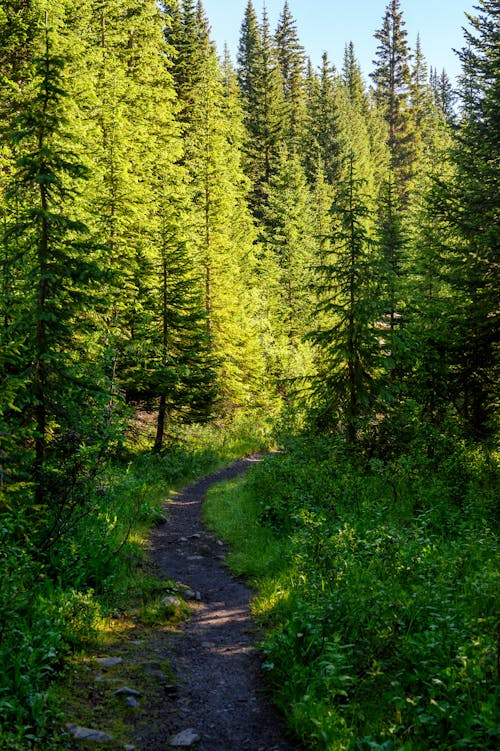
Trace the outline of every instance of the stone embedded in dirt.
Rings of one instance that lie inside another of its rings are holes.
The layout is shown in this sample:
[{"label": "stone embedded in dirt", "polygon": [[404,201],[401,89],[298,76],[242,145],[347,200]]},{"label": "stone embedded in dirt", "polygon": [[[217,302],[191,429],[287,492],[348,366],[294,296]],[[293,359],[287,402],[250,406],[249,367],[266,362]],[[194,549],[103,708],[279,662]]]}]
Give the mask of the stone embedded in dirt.
[{"label": "stone embedded in dirt", "polygon": [[164,607],[178,607],[181,605],[181,601],[177,598],[173,596],[167,596],[163,600],[162,599],[160,604]]},{"label": "stone embedded in dirt", "polygon": [[123,658],[119,657],[107,657],[103,658],[97,658],[96,661],[99,664],[106,667],[114,666],[122,663],[123,662]]},{"label": "stone embedded in dirt", "polygon": [[217,545],[220,545],[218,546],[222,547],[224,546],[224,542],[221,540],[217,540]]},{"label": "stone embedded in dirt", "polygon": [[119,678],[109,678],[101,674],[99,674],[94,677],[95,682],[107,684],[114,684],[119,683],[121,682]]},{"label": "stone embedded in dirt", "polygon": [[204,556],[208,555],[212,552],[212,548],[208,545],[206,544],[202,544],[197,547],[197,553]]},{"label": "stone embedded in dirt", "polygon": [[66,727],[71,735],[78,740],[91,741],[99,743],[113,741],[113,737],[108,734],[98,730],[84,727],[71,723],[67,723]]},{"label": "stone embedded in dirt", "polygon": [[201,602],[201,593],[197,591],[195,594],[195,600],[199,602],[200,600]]},{"label": "stone embedded in dirt", "polygon": [[124,751],[136,751],[136,746],[135,746],[131,744],[126,744],[124,747]]},{"label": "stone embedded in dirt", "polygon": [[200,740],[200,736],[193,728],[189,728],[181,732],[176,735],[169,740],[169,745],[176,747],[189,747]]},{"label": "stone embedded in dirt", "polygon": [[123,686],[112,693],[113,696],[121,696],[119,695],[125,696],[140,697],[142,694],[137,690],[127,686]]},{"label": "stone embedded in dirt", "polygon": [[125,700],[127,705],[133,708],[138,708],[140,705],[139,701],[132,696],[127,696]]},{"label": "stone embedded in dirt", "polygon": [[189,561],[198,561],[203,559],[203,556],[199,555],[195,555],[191,556],[188,556],[187,559]]},{"label": "stone embedded in dirt", "polygon": [[191,599],[196,599],[196,593],[192,590],[188,589],[183,592],[183,593],[186,598]]},{"label": "stone embedded in dirt", "polygon": [[143,672],[147,675],[157,679],[162,685],[164,689],[167,693],[175,693],[177,689],[175,685],[170,682],[172,679],[161,670],[156,668],[149,668],[145,667]]}]

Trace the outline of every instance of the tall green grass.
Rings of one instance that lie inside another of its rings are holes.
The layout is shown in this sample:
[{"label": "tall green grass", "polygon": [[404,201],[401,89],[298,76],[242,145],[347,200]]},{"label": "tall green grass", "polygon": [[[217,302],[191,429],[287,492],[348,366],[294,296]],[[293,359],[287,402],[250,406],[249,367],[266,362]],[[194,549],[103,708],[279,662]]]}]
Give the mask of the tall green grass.
[{"label": "tall green grass", "polygon": [[500,724],[498,682],[499,659],[498,480],[495,456],[463,445],[448,446],[441,456],[430,459],[419,452],[387,462],[350,457],[342,441],[324,440],[291,442],[285,454],[268,456],[241,485],[212,493],[207,510],[208,520],[235,545],[230,563],[261,582],[254,608],[268,629],[265,664],[276,701],[307,748],[329,751],[412,751],[474,749],[478,751],[498,747]]}]

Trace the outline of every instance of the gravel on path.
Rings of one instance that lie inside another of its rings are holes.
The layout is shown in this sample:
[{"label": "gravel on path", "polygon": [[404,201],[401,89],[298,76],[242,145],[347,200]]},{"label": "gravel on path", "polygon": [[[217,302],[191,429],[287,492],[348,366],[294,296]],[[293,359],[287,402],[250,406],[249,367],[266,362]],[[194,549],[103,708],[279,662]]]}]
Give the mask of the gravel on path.
[{"label": "gravel on path", "polygon": [[140,751],[165,751],[173,745],[192,745],[193,739],[198,738],[193,747],[197,751],[297,751],[299,747],[287,736],[282,719],[272,706],[266,693],[261,665],[262,657],[254,645],[259,638],[258,630],[250,615],[251,590],[224,567],[224,546],[204,526],[201,519],[201,509],[206,492],[215,483],[234,478],[247,470],[261,458],[256,454],[239,460],[230,466],[195,483],[166,502],[167,523],[153,531],[151,542],[153,561],[169,578],[187,585],[194,595],[191,616],[177,632],[158,642],[158,660],[170,659],[176,678],[175,696],[167,695],[154,709],[150,722],[137,726],[135,744]]}]

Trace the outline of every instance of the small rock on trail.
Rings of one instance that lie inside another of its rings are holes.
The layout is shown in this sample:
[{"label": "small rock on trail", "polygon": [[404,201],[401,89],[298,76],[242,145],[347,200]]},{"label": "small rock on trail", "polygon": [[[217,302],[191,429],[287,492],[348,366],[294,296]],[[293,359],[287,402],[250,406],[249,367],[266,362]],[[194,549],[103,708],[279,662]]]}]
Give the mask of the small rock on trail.
[{"label": "small rock on trail", "polygon": [[189,728],[181,732],[172,738],[171,738],[169,742],[170,746],[177,747],[189,747],[201,739],[199,735],[194,729]]}]

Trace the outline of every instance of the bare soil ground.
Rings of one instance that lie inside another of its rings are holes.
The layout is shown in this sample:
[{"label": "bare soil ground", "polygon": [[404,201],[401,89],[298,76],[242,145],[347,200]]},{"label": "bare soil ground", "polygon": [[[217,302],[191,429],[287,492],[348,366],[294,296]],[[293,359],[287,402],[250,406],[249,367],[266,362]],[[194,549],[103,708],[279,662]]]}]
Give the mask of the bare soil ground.
[{"label": "bare soil ground", "polygon": [[225,469],[200,480],[166,502],[167,523],[153,532],[151,539],[151,555],[156,566],[169,578],[187,585],[199,598],[192,601],[192,614],[176,633],[161,631],[148,634],[147,647],[143,656],[154,679],[155,669],[168,659],[173,667],[174,685],[153,681],[147,697],[146,713],[140,711],[135,729],[134,743],[140,751],[166,751],[173,736],[192,729],[199,739],[194,747],[197,751],[293,751],[300,747],[287,736],[281,718],[273,708],[266,693],[263,673],[261,669],[262,656],[254,646],[259,638],[258,630],[251,618],[249,605],[252,593],[245,583],[233,576],[224,566],[224,548],[202,524],[201,507],[207,490],[214,483],[233,478],[247,470],[259,458],[255,456],[242,459]]}]

